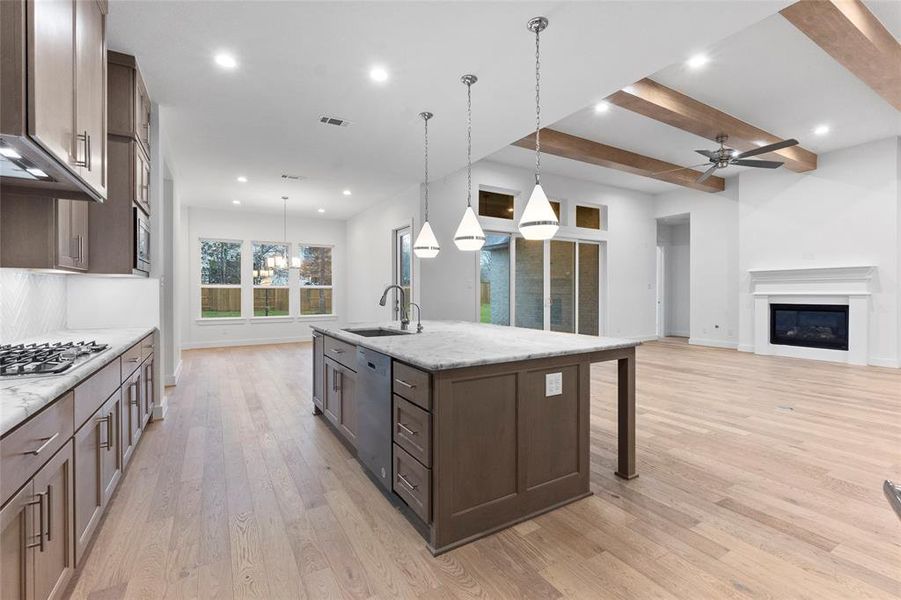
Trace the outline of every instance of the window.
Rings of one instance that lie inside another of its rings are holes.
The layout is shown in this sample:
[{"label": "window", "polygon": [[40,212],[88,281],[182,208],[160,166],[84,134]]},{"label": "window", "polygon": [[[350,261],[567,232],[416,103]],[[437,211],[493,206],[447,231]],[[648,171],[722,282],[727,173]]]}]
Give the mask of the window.
[{"label": "window", "polygon": [[200,240],[201,280],[201,318],[224,318],[241,316],[241,242],[213,240]]},{"label": "window", "polygon": [[481,250],[480,259],[480,322],[504,325],[510,325],[510,254],[511,236],[504,234],[489,234]]},{"label": "window", "polygon": [[[410,312],[409,304],[412,300],[412,239],[411,226],[395,230],[394,251],[394,279],[393,283],[403,288],[406,301],[408,305],[406,309],[409,318]],[[399,294],[394,289],[394,308],[392,312],[395,321],[401,318],[399,311]]]},{"label": "window", "polygon": [[332,315],[333,311],[332,247],[323,246],[300,245],[298,250],[300,259],[300,270],[299,274],[300,286],[300,315]]},{"label": "window", "polygon": [[481,216],[508,219],[512,220],[514,217],[514,196],[507,194],[483,190],[479,190],[479,215]]},{"label": "window", "polygon": [[260,317],[289,316],[288,259],[288,244],[261,242],[254,242],[252,246],[253,252],[253,316]]},{"label": "window", "polygon": [[528,240],[518,237],[515,240],[515,318],[516,326],[537,329],[544,329],[544,285],[545,281],[544,268],[544,242],[540,240]]},{"label": "window", "polygon": [[561,219],[561,203],[558,201],[548,200],[559,222]]},{"label": "window", "polygon": [[587,228],[599,230],[601,229],[601,209],[597,207],[593,207],[577,205],[576,210],[576,226],[582,228]]}]

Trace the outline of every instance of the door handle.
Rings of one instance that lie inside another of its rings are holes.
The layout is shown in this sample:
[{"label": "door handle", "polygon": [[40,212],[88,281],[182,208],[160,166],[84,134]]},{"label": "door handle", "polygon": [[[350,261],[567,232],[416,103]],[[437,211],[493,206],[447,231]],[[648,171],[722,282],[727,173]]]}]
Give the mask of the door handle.
[{"label": "door handle", "polygon": [[28,549],[38,547],[41,553],[44,551],[44,494],[42,493],[37,494],[37,498],[26,502],[26,506],[32,506],[37,505],[39,513],[39,525],[38,542],[25,543],[25,548]]},{"label": "door handle", "polygon": [[92,146],[91,141],[91,137],[86,130],[85,134],[86,138],[86,159],[87,167],[88,171],[92,171],[92,159],[91,152]]},{"label": "door handle", "polygon": [[[78,167],[88,167],[88,140],[89,136],[86,130],[81,134],[76,134],[76,138],[75,159],[73,160],[73,164]],[[84,142],[85,160],[78,160],[78,142]]]},{"label": "door handle", "polygon": [[47,521],[46,536],[47,542],[52,541],[52,494],[53,488],[52,484],[48,484],[46,494],[46,501]]},{"label": "door handle", "polygon": [[25,454],[29,454],[37,456],[59,436],[59,431],[52,436],[48,438],[43,438],[43,442],[37,449],[23,453]]},{"label": "door handle", "polygon": [[99,417],[96,419],[97,423],[106,423],[106,427],[107,439],[105,444],[101,437],[99,447],[103,449],[109,449],[111,445],[111,440],[109,423],[112,415],[107,415],[103,417]]}]

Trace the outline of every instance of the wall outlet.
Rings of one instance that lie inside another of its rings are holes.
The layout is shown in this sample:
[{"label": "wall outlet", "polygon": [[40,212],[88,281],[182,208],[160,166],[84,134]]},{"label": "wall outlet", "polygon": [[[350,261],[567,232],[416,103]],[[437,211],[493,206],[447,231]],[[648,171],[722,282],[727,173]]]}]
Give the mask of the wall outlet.
[{"label": "wall outlet", "polygon": [[552,373],[546,374],[546,396],[548,397],[562,394],[562,373],[558,372],[559,373]]}]

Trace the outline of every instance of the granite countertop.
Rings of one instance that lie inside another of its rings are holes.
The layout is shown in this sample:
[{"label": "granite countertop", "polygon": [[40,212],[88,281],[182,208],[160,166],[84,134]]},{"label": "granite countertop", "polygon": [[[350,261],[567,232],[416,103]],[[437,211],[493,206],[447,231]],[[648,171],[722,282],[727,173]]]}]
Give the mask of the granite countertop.
[{"label": "granite countertop", "polygon": [[108,344],[109,348],[83,364],[57,375],[33,377],[0,377],[0,436],[4,435],[31,416],[106,365],[155,329],[148,328],[109,329],[61,330],[30,338],[15,341],[14,343],[35,343],[92,340],[102,344]]},{"label": "granite countertop", "polygon": [[581,335],[461,321],[422,321],[424,332],[416,334],[416,322],[410,324],[410,334],[384,337],[364,337],[345,330],[360,328],[378,328],[399,330],[399,322],[351,324],[341,328],[330,328],[313,325],[314,330],[346,342],[368,348],[429,371],[435,371],[540,358],[570,355],[639,346],[640,342],[627,339]]}]

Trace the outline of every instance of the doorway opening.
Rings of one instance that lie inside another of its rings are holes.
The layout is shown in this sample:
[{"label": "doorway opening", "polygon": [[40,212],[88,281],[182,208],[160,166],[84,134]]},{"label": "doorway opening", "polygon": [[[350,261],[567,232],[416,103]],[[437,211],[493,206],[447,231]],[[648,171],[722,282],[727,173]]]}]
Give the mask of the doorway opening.
[{"label": "doorway opening", "polygon": [[658,338],[669,337],[690,337],[691,288],[690,263],[690,214],[680,214],[657,219],[656,334]]}]

